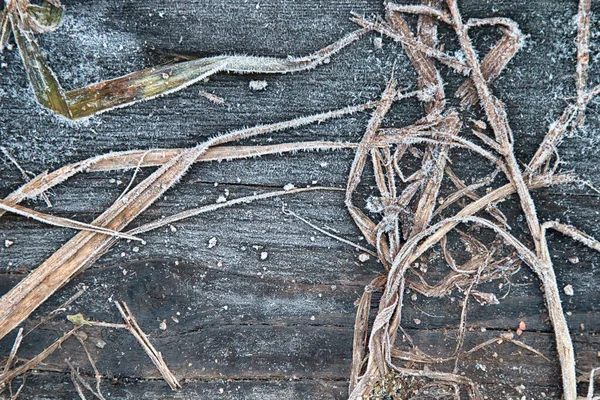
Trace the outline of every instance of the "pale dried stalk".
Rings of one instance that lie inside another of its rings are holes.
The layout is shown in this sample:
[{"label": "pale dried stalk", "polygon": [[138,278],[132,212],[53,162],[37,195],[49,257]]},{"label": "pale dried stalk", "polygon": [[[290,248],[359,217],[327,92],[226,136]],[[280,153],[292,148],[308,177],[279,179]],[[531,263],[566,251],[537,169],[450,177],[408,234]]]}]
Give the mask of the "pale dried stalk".
[{"label": "pale dried stalk", "polygon": [[[425,111],[427,115],[422,121],[425,122],[436,119],[441,113],[445,105],[445,96],[443,88],[443,81],[438,71],[432,58],[428,57],[428,53],[420,50],[413,46],[408,45],[407,42],[414,42],[415,38],[407,24],[394,6],[391,3],[386,6],[386,18],[391,28],[398,34],[407,40],[401,42],[402,46],[418,75],[418,81],[419,89],[426,92],[428,91],[433,93],[432,99],[425,104]],[[417,37],[419,42],[430,48],[435,48],[437,45],[437,23],[425,13],[419,16]],[[430,2],[432,5],[439,6],[439,1],[435,0]],[[438,8],[431,7],[426,7],[436,11]],[[445,118],[451,118],[454,116],[451,115]]]},{"label": "pale dried stalk", "polygon": [[588,392],[586,398],[586,400],[595,400],[599,398],[600,398],[600,396],[594,397],[594,388],[595,374],[600,371],[600,368],[595,368],[590,371],[589,385],[588,390]]},{"label": "pale dried stalk", "polygon": [[[404,288],[404,269],[399,272],[394,270],[393,264],[388,277],[393,277],[394,283],[387,282],[384,293],[394,297],[395,304],[385,303],[383,298],[380,304],[380,311],[373,326],[369,347],[370,351],[366,373],[360,381],[351,380],[351,398],[366,397],[370,389],[372,376],[375,370],[380,377],[386,374],[388,365],[394,368],[391,359],[390,344],[394,342],[400,322],[400,313]],[[441,182],[448,146],[438,146],[433,141],[433,146],[429,146],[423,159],[423,175],[426,180],[419,203],[416,208],[418,214],[414,216],[412,232],[414,238],[430,221]],[[444,107],[444,95],[440,76],[431,60],[414,48],[407,46],[405,50],[418,73],[420,88],[433,88],[437,94],[435,99],[425,105],[428,115],[423,121],[434,119],[441,113]],[[419,39],[428,46],[436,46],[436,28],[428,16],[421,16],[419,20]],[[389,23],[404,38],[413,38],[412,33],[403,19],[392,9],[388,8],[386,16]],[[373,151],[374,158],[375,176],[382,197],[389,196],[390,191],[385,188],[383,175],[377,151]],[[353,372],[360,369],[362,363],[360,342],[355,336],[355,353],[353,359]],[[455,116],[445,124],[440,124],[443,131],[449,128],[452,135],[459,130],[460,126]],[[395,265],[398,256],[395,251],[390,254],[381,254],[382,257],[394,258]],[[355,332],[366,328],[357,317]],[[387,327],[380,326],[383,318]],[[404,247],[396,251],[404,252]],[[381,336],[377,332],[381,327]],[[388,217],[384,215],[382,222]],[[438,2],[431,2],[437,6]]]},{"label": "pale dried stalk", "polygon": [[591,236],[585,233],[570,225],[562,224],[556,221],[549,221],[542,224],[542,233],[544,236],[547,229],[553,229],[578,241],[590,248],[600,252],[600,242]]},{"label": "pale dried stalk", "polygon": [[536,249],[540,249],[540,227],[533,201],[527,189],[517,161],[513,151],[512,134],[505,111],[504,106],[491,92],[482,73],[481,69],[461,17],[455,0],[448,0],[448,6],[455,22],[455,30],[457,35],[467,63],[471,69],[471,77],[479,95],[481,105],[496,136],[496,140],[502,149],[502,153],[508,173],[508,177],[516,187],[519,197]]},{"label": "pale dried stalk", "polygon": [[[517,189],[511,184],[507,184],[492,191],[478,200],[471,203],[466,206],[454,216],[458,218],[471,216],[486,208],[488,204],[496,203],[515,193]],[[434,232],[429,236],[415,249],[414,253],[410,258],[411,263],[415,261],[450,231],[459,224],[451,219],[446,219],[444,223]],[[576,176],[565,174],[563,175],[553,175],[537,176],[528,183],[528,189],[534,189],[569,183],[576,181]]]},{"label": "pale dried stalk", "polygon": [[574,105],[568,105],[559,119],[553,123],[551,125],[548,132],[528,165],[528,172],[531,174],[538,170],[541,166],[547,162],[554,152],[562,139],[568,128],[574,121],[578,114],[578,108]]},{"label": "pale dried stalk", "polygon": [[8,41],[10,36],[10,21],[7,16],[7,9],[5,8],[0,15],[0,53],[2,53],[7,46]]},{"label": "pale dried stalk", "polygon": [[433,215],[437,215],[445,209],[466,195],[474,193],[474,191],[482,187],[489,185],[495,178],[497,174],[498,170],[495,170],[492,174],[478,182],[476,182],[467,186],[462,183],[463,187],[457,191],[446,197],[442,203],[438,206]]},{"label": "pale dried stalk", "polygon": [[536,252],[543,261],[539,266],[530,265],[542,280],[550,317],[554,328],[562,374],[564,396],[566,400],[575,400],[577,396],[574,351],[567,323],[562,308],[555,276],[546,242],[541,240],[541,227],[536,213],[535,206],[524,180],[512,148],[512,135],[503,104],[493,95],[487,86],[474,51],[462,20],[455,0],[446,0],[455,23],[455,29],[467,63],[471,69],[471,77],[479,95],[481,105],[496,136],[496,140],[502,148],[506,166],[509,173],[508,177],[515,186],[535,246]]},{"label": "pale dried stalk", "polygon": [[144,242],[143,239],[131,235],[100,227],[78,221],[51,215],[32,210],[18,205],[12,205],[4,200],[0,200],[0,210],[23,216],[47,224],[54,226],[63,227],[79,230],[99,233],[118,238]]},{"label": "pale dried stalk", "polygon": [[[428,226],[432,218],[436,200],[440,191],[450,145],[431,144],[426,147],[422,162],[423,179],[421,185],[421,195],[416,206],[416,212],[412,219],[412,226],[409,237],[416,235]],[[433,61],[427,55],[413,48],[405,48],[419,77],[419,87],[423,90],[435,91],[432,100],[424,104],[425,116],[423,121],[434,120],[441,115],[446,104],[442,78]],[[417,33],[418,40],[431,47],[438,47],[437,32],[437,24],[429,15],[420,15],[418,20]],[[454,138],[461,128],[461,123],[456,113],[450,112],[439,125],[433,127],[434,139],[442,138],[446,134]],[[395,343],[398,328],[401,322],[401,312],[405,282],[403,271],[398,291],[398,301],[396,309],[389,324],[388,339],[391,344]],[[391,26],[405,37],[413,37],[406,23],[399,13],[387,11],[386,16]],[[438,0],[428,0],[427,4],[439,8],[442,3]],[[385,348],[385,358],[391,360],[391,356]],[[390,258],[395,259],[398,253],[390,254]]]},{"label": "pale dried stalk", "polygon": [[[488,84],[497,78],[508,63],[520,49],[522,47],[523,35],[515,22],[504,18],[487,18],[485,19],[471,19],[466,23],[470,27],[485,25],[500,25],[503,32],[503,35],[498,42],[486,55],[481,63],[481,71]],[[456,95],[461,98],[461,105],[464,107],[474,106],[478,101],[478,94],[470,77],[457,90]]]},{"label": "pale dried stalk", "polygon": [[[306,224],[315,230],[321,233],[338,241],[349,245],[353,247],[358,250],[362,251],[376,257],[377,256],[373,251],[343,238],[333,234],[323,229],[312,223],[306,219],[300,216],[294,212],[284,207],[281,211],[286,215],[292,216]],[[290,193],[290,191],[285,191],[283,192],[279,192],[280,195]]]},{"label": "pale dried stalk", "polygon": [[[135,235],[153,230],[176,222],[185,219],[198,215],[239,204],[247,204],[259,200],[276,197],[312,191],[319,191],[328,190],[339,191],[344,189],[316,186],[318,187],[297,188],[288,190],[269,192],[257,195],[252,195],[230,200],[220,203],[209,204],[205,206],[184,211],[171,216],[159,219],[136,228],[127,233]],[[301,219],[290,211],[287,212]],[[370,250],[364,249],[365,250],[370,252]],[[363,249],[362,247],[358,246],[359,248]],[[356,247],[357,245],[351,244]]]},{"label": "pale dried stalk", "polygon": [[[22,176],[25,180],[25,182],[29,182],[31,179],[29,175],[20,165],[17,161],[8,151],[5,147],[1,146],[0,145],[0,150],[16,167],[20,172]],[[48,207],[52,207],[52,202],[51,204],[50,200],[46,194],[44,193],[42,196]]]},{"label": "pale dried stalk", "polygon": [[67,307],[78,298],[86,291],[85,285],[84,287],[62,304],[56,309],[52,311],[38,322],[38,323],[31,328],[25,333],[24,337],[28,336],[32,332],[58,315],[62,311],[66,311]]},{"label": "pale dried stalk", "polygon": [[20,328],[18,331],[10,353],[5,365],[3,372],[3,374],[6,374],[10,369],[15,358],[23,338],[23,328]]},{"label": "pale dried stalk", "polygon": [[390,338],[396,336],[392,329],[398,329],[402,304],[402,297],[404,289],[405,274],[410,264],[409,259],[420,240],[434,232],[444,224],[439,223],[423,231],[415,234],[406,241],[394,259],[389,271],[388,278],[380,303],[379,310],[372,327],[369,343],[369,357],[366,371],[351,394],[350,399],[355,400],[366,397],[370,391],[374,376],[385,376],[389,368],[397,369],[391,361],[391,353],[393,342]]},{"label": "pale dried stalk", "polygon": [[[431,131],[422,131],[413,135],[406,135],[404,129],[389,128],[380,130],[381,135],[373,140],[373,145],[380,146],[385,143],[390,144],[401,144],[410,145],[420,143],[436,144],[451,147],[459,147],[467,149],[479,154],[496,164],[505,171],[504,163],[493,154],[480,146],[472,142],[457,135],[457,133],[461,127],[457,117],[453,123],[439,128],[440,130],[435,129]],[[432,139],[425,138],[422,136],[432,136]],[[436,159],[441,160],[441,155]],[[444,163],[441,167],[446,168]],[[448,130],[443,132],[442,128]]]},{"label": "pale dried stalk", "polygon": [[[25,319],[34,310],[75,275],[95,260],[116,242],[114,237],[87,231],[80,232],[0,299],[0,338],[4,336]],[[127,194],[127,201],[115,203],[94,221],[95,225],[118,231],[122,229],[148,207],[170,187],[177,182],[204,149],[206,145],[187,150],[175,157],[148,177]]]},{"label": "pale dried stalk", "polygon": [[[352,196],[360,181],[371,148],[370,143],[375,136],[386,114],[391,107],[396,96],[396,81],[392,78],[388,83],[382,95],[380,104],[375,110],[369,122],[364,135],[357,149],[355,157],[351,166],[345,194],[345,204],[351,216],[369,243],[375,247],[380,258],[384,263],[389,260],[389,243],[380,236],[376,225],[352,203]],[[368,329],[368,316],[371,296],[366,290],[361,299],[355,323],[353,355],[350,377],[350,389],[351,393],[358,380],[364,361],[365,348]],[[371,157],[376,171],[379,166],[375,154]],[[380,180],[378,184],[387,192],[386,184]]]},{"label": "pale dried stalk", "polygon": [[504,334],[497,338],[490,339],[475,346],[469,350],[464,353],[464,356],[475,352],[479,350],[492,344],[500,344],[504,342],[512,343],[529,351],[535,354],[549,362],[552,361],[540,352],[534,348],[524,343],[514,339],[514,335],[512,333],[508,333]]},{"label": "pale dried stalk", "polygon": [[442,364],[456,359],[456,357],[440,358],[433,357],[430,355],[423,353],[419,348],[415,348],[410,351],[403,351],[393,347],[391,355],[392,359],[399,359],[404,361],[408,361],[412,363],[433,364]]},{"label": "pale dried stalk", "polygon": [[[499,41],[488,53],[484,58],[481,64],[481,69],[484,76],[488,82],[493,81],[500,73],[521,47],[522,45],[523,36],[516,23],[508,18],[485,18],[483,19],[470,19],[467,24],[467,27],[472,27],[486,25],[500,25],[503,32],[503,36]],[[444,22],[449,26],[454,27],[454,22],[449,14],[436,8],[424,5],[411,6],[409,5],[399,5],[392,3],[387,3],[386,8],[389,23],[393,25],[390,19],[391,11],[433,17]],[[466,107],[471,106],[477,103],[477,92],[470,77],[457,90],[456,95],[461,98],[461,106]],[[396,26],[394,28],[404,36],[411,37],[410,30],[401,29]],[[433,46],[420,38],[424,42],[431,47]],[[439,3],[435,5],[439,8]]]},{"label": "pale dried stalk", "polygon": [[396,82],[393,78],[387,85],[381,97],[379,104],[373,113],[362,139],[356,151],[356,154],[351,167],[347,187],[345,200],[348,205],[352,206],[352,195],[360,182],[362,174],[370,148],[370,144],[381,124],[385,115],[390,109],[396,94]]},{"label": "pale dried stalk", "polygon": [[580,0],[579,5],[577,19],[577,43],[576,82],[577,97],[576,104],[568,104],[560,118],[551,125],[549,130],[533,158],[528,165],[531,172],[535,171],[543,165],[552,155],[570,126],[573,129],[583,124],[587,103],[597,94],[596,87],[587,92],[587,72],[589,60],[590,11],[590,0]]},{"label": "pale dried stalk", "polygon": [[[507,219],[505,215],[499,210],[497,206],[491,203],[492,204],[487,205],[485,210],[503,226],[507,226]],[[460,178],[459,179],[448,165],[446,168],[446,173],[453,183],[457,189],[461,190],[467,187],[467,186]],[[480,199],[479,195],[472,191],[465,194],[472,200],[476,201]]]},{"label": "pale dried stalk", "polygon": [[5,388],[8,383],[18,376],[19,376],[34,368],[42,362],[57,349],[80,328],[76,327],[65,334],[51,345],[39,354],[24,364],[7,372],[0,375],[0,389]]},{"label": "pale dried stalk", "polygon": [[355,222],[369,243],[377,248],[389,249],[387,242],[377,240],[375,224],[356,207],[352,204],[352,195],[360,182],[362,173],[371,147],[370,143],[375,135],[381,124],[385,115],[389,110],[396,97],[396,82],[393,78],[388,83],[382,95],[379,105],[375,110],[369,122],[364,135],[356,151],[356,154],[350,169],[349,177],[346,189],[345,202],[346,206]]},{"label": "pale dried stalk", "polygon": [[423,15],[436,18],[441,20],[452,27],[453,23],[449,14],[437,8],[425,5],[403,5],[392,3],[386,3],[386,11],[392,11],[396,12]]},{"label": "pale dried stalk", "polygon": [[86,388],[93,393],[94,392],[87,382],[83,379],[79,373],[68,359],[64,359],[65,362],[71,371],[71,379],[76,391],[78,394],[81,400],[87,400],[87,399],[80,385],[81,384]]},{"label": "pale dried stalk", "polygon": [[147,336],[140,327],[137,322],[126,303],[114,301],[117,307],[130,331],[143,348],[172,390],[175,390],[182,387],[181,386],[177,379],[172,373],[164,361],[160,352],[157,351],[149,340]]},{"label": "pale dried stalk", "polygon": [[406,45],[414,48],[430,57],[431,57],[465,75],[469,74],[469,67],[458,59],[416,40],[407,37],[397,32],[387,24],[374,21],[370,21],[358,15],[353,13],[352,21],[365,28],[378,32]]},{"label": "pale dried stalk", "polygon": [[79,336],[75,335],[76,339],[77,339],[84,350],[88,359],[93,369],[95,374],[96,386],[96,391],[89,389],[99,400],[106,400],[102,394],[101,389],[101,382],[102,376],[99,371],[93,358],[86,346],[84,341]]},{"label": "pale dried stalk", "polygon": [[[456,341],[456,346],[453,355],[456,356],[459,354],[462,349],[466,332],[467,313],[467,309],[469,298],[473,289],[479,282],[481,275],[483,271],[487,266],[492,255],[488,253],[488,255],[477,269],[477,272],[474,278],[464,292],[464,300],[461,309],[460,319],[458,331],[458,337]],[[454,373],[458,373],[458,360],[455,362]]]},{"label": "pale dried stalk", "polygon": [[[476,266],[481,264],[481,260],[474,256],[467,264],[460,267],[451,267],[452,272],[434,285],[429,285],[419,273],[414,268],[409,271],[418,277],[420,281],[407,280],[407,287],[416,292],[428,297],[442,297],[448,294],[454,289],[469,285],[472,280],[472,275],[477,271]],[[480,284],[486,282],[502,277],[506,273],[513,273],[518,270],[521,263],[520,259],[515,256],[508,256],[492,263],[490,263],[479,279]],[[477,299],[483,299],[484,293],[475,291],[472,291],[472,295]],[[498,304],[498,300],[489,296],[485,297],[486,303]]]},{"label": "pale dried stalk", "polygon": [[368,321],[369,317],[372,293],[376,290],[380,290],[385,284],[386,276],[379,276],[366,286],[359,302],[356,314],[353,341],[353,352],[350,376],[349,392],[352,393],[358,381],[365,361],[366,347],[369,333],[368,328]]},{"label": "pale dried stalk", "polygon": [[485,134],[481,132],[476,129],[472,129],[471,132],[488,146],[495,150],[497,153],[501,153],[502,151],[501,147],[495,141]]},{"label": "pale dried stalk", "polygon": [[578,115],[574,126],[581,126],[584,121],[587,102],[585,100],[587,89],[587,73],[589,62],[589,53],[590,25],[591,15],[590,11],[591,5],[591,0],[580,0],[579,3],[577,18],[577,50],[576,79],[577,101]]},{"label": "pale dried stalk", "polygon": [[[370,354],[366,372],[358,382],[354,381],[355,388],[351,395],[352,399],[368,396],[373,376],[384,375],[388,367],[395,368],[391,362],[392,346],[399,323],[404,282],[404,274],[413,262],[459,223],[474,222],[495,230],[509,243],[540,277],[544,283],[546,297],[555,329],[562,366],[565,371],[565,357],[561,351],[571,344],[566,329],[566,341],[561,342],[560,337],[564,338],[566,325],[560,304],[560,300],[544,234],[547,228],[554,227],[595,248],[600,245],[597,241],[572,227],[555,224],[540,225],[529,190],[536,187],[574,181],[572,176],[535,175],[533,167],[526,182],[514,156],[512,134],[502,103],[492,95],[487,86],[487,72],[493,80],[494,74],[499,73],[520,46],[521,34],[514,22],[504,18],[474,19],[463,25],[455,1],[449,0],[448,4],[454,21],[454,26],[471,72],[471,78],[496,137],[496,143],[484,136],[483,141],[505,158],[500,166],[511,182],[468,205],[454,217],[443,221],[409,239],[400,250],[389,269],[388,279],[369,342]],[[469,216],[509,194],[517,191],[535,244],[535,254],[506,231],[484,220]],[[467,35],[467,28],[483,25],[501,25],[511,36],[510,40],[501,41],[487,59],[485,75],[478,62]],[[559,126],[556,133],[550,132],[531,164],[545,162],[555,150],[555,145],[570,123],[575,113],[565,110],[564,127]],[[373,156],[377,186],[384,197],[392,192],[386,187],[380,152],[376,149]],[[420,6],[399,6],[401,10],[442,18],[439,14]],[[381,24],[371,23],[370,27],[392,37],[385,29],[393,30]],[[598,88],[584,92],[585,101],[596,95]],[[394,32],[404,38],[403,43],[408,43],[412,34]],[[379,251],[381,257],[389,261],[389,253]],[[356,18],[356,22],[365,26],[366,22]],[[427,142],[426,140],[410,138],[415,141]],[[408,147],[403,146],[400,155]],[[525,348],[536,351],[519,342]],[[422,177],[427,177],[429,173],[423,173]],[[566,388],[567,399],[571,399]],[[405,138],[402,143],[410,143]],[[400,170],[395,163],[395,170]]]},{"label": "pale dried stalk", "polygon": [[[428,146],[422,161],[422,169],[424,176],[421,192],[421,196],[417,205],[417,210],[413,219],[412,234],[419,232],[430,222],[441,184],[449,145],[432,145]],[[443,81],[432,59],[422,52],[413,47],[403,47],[419,77],[419,89],[424,90],[435,91],[432,100],[424,104],[426,115],[422,120],[423,122],[434,121],[443,111],[445,104],[445,95],[443,89]],[[433,21],[430,14],[424,13],[419,16],[417,37],[419,41],[431,47],[437,46],[437,23]],[[441,119],[439,125],[431,125],[431,131],[434,139],[442,138],[446,133],[454,138],[461,125],[456,113],[451,113]],[[404,19],[400,16],[398,8],[389,4],[386,8],[386,19],[394,31],[405,37],[415,39]],[[430,1],[429,5],[434,7],[425,6],[423,10],[428,9],[436,15],[440,5],[440,1]],[[423,131],[416,134],[427,132]]]},{"label": "pale dried stalk", "polygon": [[[25,385],[26,381],[26,375],[24,375],[22,379],[22,382],[19,388],[15,394],[11,396],[11,400],[17,400],[19,396]],[[12,389],[11,392],[12,394]]]}]

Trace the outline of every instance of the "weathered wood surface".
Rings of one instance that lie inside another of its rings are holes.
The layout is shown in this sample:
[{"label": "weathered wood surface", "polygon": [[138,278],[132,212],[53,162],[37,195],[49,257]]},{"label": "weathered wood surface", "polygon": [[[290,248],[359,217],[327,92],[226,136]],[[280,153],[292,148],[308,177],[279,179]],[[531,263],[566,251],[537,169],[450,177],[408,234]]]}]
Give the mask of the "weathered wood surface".
[{"label": "weathered wood surface", "polygon": [[[173,395],[134,339],[126,333],[107,329],[86,329],[89,346],[104,378],[104,394],[116,399],[200,398],[295,399],[345,398],[350,365],[355,302],[366,284],[383,268],[372,260],[361,264],[354,249],[324,236],[281,211],[283,204],[316,224],[334,229],[341,236],[359,242],[359,233],[346,212],[340,192],[315,192],[262,201],[176,223],[176,233],[167,228],[145,235],[148,244],[121,243],[42,306],[25,325],[31,327],[85,285],[88,291],[70,306],[68,314],[82,312],[91,319],[120,322],[112,300],[126,301],[175,374],[184,381],[184,389]],[[217,133],[245,126],[288,119],[377,98],[395,62],[400,86],[415,87],[415,76],[400,47],[386,40],[381,51],[374,47],[372,33],[315,71],[283,76],[218,76],[173,95],[107,113],[76,124],[57,118],[36,104],[16,51],[3,53],[0,74],[0,141],[28,170],[36,173],[95,155],[117,150],[191,146]],[[356,28],[348,19],[351,11],[367,14],[383,12],[379,1],[246,1],[65,1],[66,19],[60,30],[39,40],[67,90],[165,61],[173,53],[204,55],[239,53],[280,56],[308,54]],[[517,21],[529,39],[493,87],[507,106],[522,162],[528,161],[547,128],[573,94],[576,1],[461,1],[464,16],[507,16]],[[525,267],[516,277],[510,295],[497,306],[470,305],[465,349],[515,328],[522,319],[528,330],[519,338],[552,359],[551,363],[511,344],[493,345],[461,362],[461,371],[480,383],[489,399],[560,397],[559,370],[538,282]],[[136,224],[202,204],[212,203],[228,189],[230,198],[280,188],[286,184],[344,186],[353,151],[268,156],[261,159],[197,165],[166,197],[152,206]],[[551,235],[551,246],[560,286],[573,285],[576,295],[562,298],[575,345],[580,374],[600,365],[600,256],[560,235]],[[4,293],[75,233],[9,215],[0,218],[0,245],[7,238],[15,243],[10,247],[0,246],[0,293]],[[48,209],[42,201],[27,203],[36,209],[89,222],[115,200],[131,178],[131,171],[77,176],[51,192],[54,208]],[[408,297],[402,320],[417,344],[429,353],[450,354],[461,302]],[[598,237],[599,199],[589,191],[571,186],[535,192],[538,208],[544,219],[561,218]],[[49,360],[43,371],[28,377],[22,398],[69,399],[77,396],[64,361],[68,357],[87,374],[94,375],[78,342],[70,340]],[[564,165],[600,187],[598,106],[590,105],[586,130],[560,146]],[[313,139],[358,140],[369,116],[364,113],[341,120],[252,140],[261,143]],[[18,355],[26,359],[36,354],[70,327],[63,314],[26,338]],[[421,116],[421,106],[410,100],[395,106],[385,125],[402,126]],[[0,196],[5,196],[24,182],[15,167],[4,159],[0,166]],[[452,162],[467,177],[473,177],[472,156],[458,151]],[[491,30],[474,35],[482,50],[499,37]],[[197,94],[200,89],[224,97],[225,105],[213,104]],[[248,88],[250,79],[267,79],[267,90],[255,93]],[[449,92],[462,82],[443,68]],[[14,333],[0,343],[1,354],[8,354]],[[509,201],[499,205],[510,217],[514,204]],[[596,83],[598,68],[592,59],[591,81]],[[367,181],[360,189],[365,200],[371,192]],[[102,350],[93,345],[99,338],[108,343]],[[213,249],[206,246],[212,236],[219,242]],[[575,265],[567,260],[576,253],[581,261]],[[592,55],[599,47],[592,39]],[[165,318],[168,329],[158,329]]]}]

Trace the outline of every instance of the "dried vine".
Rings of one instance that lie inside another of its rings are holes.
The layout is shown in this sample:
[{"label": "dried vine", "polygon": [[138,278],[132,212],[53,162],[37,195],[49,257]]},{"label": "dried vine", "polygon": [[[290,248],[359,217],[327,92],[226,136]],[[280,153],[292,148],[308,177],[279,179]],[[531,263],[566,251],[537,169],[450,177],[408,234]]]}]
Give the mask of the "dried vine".
[{"label": "dried vine", "polygon": [[[535,272],[541,281],[555,336],[557,351],[561,366],[564,398],[570,400],[577,399],[575,360],[572,342],[562,308],[545,232],[550,227],[600,251],[600,242],[572,227],[552,221],[540,222],[530,191],[538,187],[573,182],[575,177],[556,172],[558,163],[550,169],[549,164],[564,134],[582,124],[586,105],[599,89],[588,89],[586,84],[589,49],[590,1],[582,0],[579,7],[578,24],[576,87],[577,95],[575,104],[569,105],[559,120],[551,127],[525,172],[521,169],[514,154],[514,139],[503,103],[492,92],[490,85],[520,48],[523,36],[515,22],[505,18],[491,18],[462,20],[456,0],[439,1],[425,0],[421,4],[412,6],[387,3],[385,21],[366,19],[355,14],[354,21],[401,43],[417,74],[420,89],[431,93],[423,102],[426,116],[412,126],[398,128],[379,128],[387,110],[380,107],[373,113],[372,122],[378,121],[374,130],[370,123],[363,139],[363,151],[359,148],[353,165],[363,165],[368,145],[387,143],[389,149],[371,148],[380,206],[374,210],[381,214],[380,222],[372,221],[348,200],[357,185],[349,185],[347,199],[349,211],[369,242],[377,248],[378,256],[388,271],[367,286],[358,306],[350,384],[351,399],[391,397],[401,399],[416,397],[435,386],[442,397],[460,398],[460,386],[465,387],[470,398],[482,398],[475,382],[458,374],[458,359],[475,350],[462,351],[468,297],[492,304],[499,302],[495,295],[474,290],[480,283],[505,277],[517,271],[520,259]],[[457,287],[464,296],[455,352],[450,358],[441,359],[424,353],[416,347],[409,352],[395,348],[397,332],[401,329],[403,297],[407,287],[426,296],[442,297]],[[463,107],[480,105],[488,122],[474,121],[473,135],[482,142],[482,147],[458,134],[463,130],[457,112],[446,108],[442,81],[436,69],[438,61],[469,77],[457,91]],[[467,187],[446,164],[452,147],[463,147],[492,161],[498,168],[488,178]],[[447,235],[461,224],[475,224],[496,232],[500,240],[486,246],[470,234],[457,231],[471,254],[471,260],[458,267],[446,247]],[[516,192],[534,248],[511,235],[506,219],[494,204]],[[441,243],[445,261],[452,271],[433,287],[419,271],[418,266],[428,262],[423,258],[437,242]],[[469,37],[469,30],[485,25],[499,27],[504,35],[480,62]],[[465,62],[437,51],[437,23],[443,23],[453,28]],[[442,373],[414,367],[402,368],[393,359],[409,361],[409,365],[455,362],[453,373]],[[421,169],[406,179],[400,169],[401,159],[407,151],[421,159]],[[372,294],[376,289],[383,292],[373,324],[369,328],[369,311]],[[444,200],[440,196],[440,186],[445,174],[458,189]],[[456,213],[447,215],[448,207],[466,196],[473,200]],[[498,171],[502,172],[510,183],[497,189],[491,186]],[[419,20],[414,34],[403,15],[417,15]],[[352,168],[348,182],[359,182],[362,168]],[[381,101],[394,98],[392,80]],[[493,220],[474,216],[481,212],[487,213]],[[476,192],[483,187],[488,193],[481,198]],[[403,213],[411,216],[400,223],[399,215]],[[492,136],[482,132],[488,125]],[[414,149],[423,144],[424,150]]]}]

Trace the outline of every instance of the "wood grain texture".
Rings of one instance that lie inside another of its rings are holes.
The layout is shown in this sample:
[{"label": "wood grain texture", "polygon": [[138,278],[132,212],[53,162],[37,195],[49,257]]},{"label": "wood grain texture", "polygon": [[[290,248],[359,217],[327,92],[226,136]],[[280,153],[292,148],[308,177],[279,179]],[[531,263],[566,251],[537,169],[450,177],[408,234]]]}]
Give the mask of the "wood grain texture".
[{"label": "wood grain texture", "polygon": [[[110,299],[125,301],[177,377],[182,379],[185,388],[174,396],[134,339],[126,332],[87,328],[89,347],[104,378],[103,391],[116,399],[158,398],[341,399],[347,395],[355,305],[363,289],[383,268],[372,260],[360,264],[356,250],[324,236],[281,211],[283,204],[316,224],[333,228],[338,235],[360,243],[359,233],[345,209],[341,192],[318,192],[262,201],[190,219],[145,235],[146,245],[122,242],[43,305],[25,325],[29,328],[85,285],[88,291],[70,306],[68,314],[83,313],[90,319],[121,322]],[[399,87],[416,88],[414,72],[399,46],[384,39],[384,49],[375,49],[371,33],[314,71],[282,76],[218,76],[172,95],[75,123],[55,117],[37,105],[16,51],[2,53],[0,75],[0,143],[29,171],[37,173],[106,152],[133,149],[190,147],[217,133],[261,123],[274,122],[379,98],[395,62]],[[41,36],[39,41],[66,90],[164,62],[174,53],[207,56],[228,53],[277,56],[309,54],[357,28],[348,20],[351,10],[366,15],[383,13],[380,1],[196,0],[98,1],[66,0],[65,24],[55,33]],[[459,2],[464,17],[505,16],[515,19],[528,37],[527,44],[491,86],[506,104],[520,162],[529,161],[550,123],[560,115],[568,97],[574,96],[576,1],[467,1]],[[490,399],[560,397],[559,374],[551,331],[537,279],[525,268],[515,278],[511,293],[495,307],[470,304],[465,349],[526,323],[528,329],[519,339],[555,361],[551,363],[511,344],[492,345],[461,362],[461,371],[473,377]],[[136,225],[202,204],[212,203],[227,190],[231,198],[277,189],[287,184],[345,186],[353,150],[264,157],[260,159],[195,165],[179,184],[141,216]],[[559,234],[550,233],[550,245],[560,287],[571,284],[576,294],[562,298],[574,342],[580,374],[600,365],[600,256]],[[7,215],[0,218],[0,294],[4,293],[73,236],[74,232]],[[37,210],[90,223],[121,194],[133,172],[81,174],[50,192],[53,209],[40,200],[23,203]],[[416,343],[429,354],[450,354],[453,348],[461,296],[454,301],[408,297],[402,318]],[[560,218],[599,238],[598,213],[600,199],[580,187],[561,187],[533,192],[542,220]],[[69,341],[49,359],[44,371],[28,377],[23,398],[68,399],[77,397],[63,359],[67,357],[86,374],[94,373],[77,341]],[[600,142],[597,104],[590,104],[585,129],[559,148],[564,166],[600,187]],[[244,144],[308,140],[359,140],[370,115],[362,113],[344,119],[248,141]],[[32,357],[68,329],[70,324],[61,316],[24,339],[19,357]],[[416,100],[395,104],[383,126],[409,125],[422,114]],[[24,182],[10,161],[0,161],[0,196],[5,196]],[[453,169],[468,179],[481,178],[472,154],[454,150]],[[476,46],[483,54],[500,37],[493,29],[473,31]],[[441,68],[451,94],[461,85],[463,79]],[[514,198],[498,205],[519,227]],[[592,37],[591,85],[597,83],[599,70],[593,60],[598,45]],[[367,180],[360,185],[357,199],[367,199],[375,182]],[[251,91],[248,85],[250,80],[267,80],[266,91]],[[227,101],[222,105],[210,103],[199,91],[214,93]],[[13,333],[0,343],[1,354],[9,354]],[[93,345],[100,338],[108,344],[102,350]],[[444,276],[432,267],[428,279]],[[218,245],[208,249],[208,240],[215,236]],[[488,289],[503,295],[496,283]],[[580,258],[576,265],[568,261],[575,254]],[[168,329],[158,329],[164,318]],[[591,11],[600,15],[597,2]],[[15,243],[5,248],[5,239]]]}]

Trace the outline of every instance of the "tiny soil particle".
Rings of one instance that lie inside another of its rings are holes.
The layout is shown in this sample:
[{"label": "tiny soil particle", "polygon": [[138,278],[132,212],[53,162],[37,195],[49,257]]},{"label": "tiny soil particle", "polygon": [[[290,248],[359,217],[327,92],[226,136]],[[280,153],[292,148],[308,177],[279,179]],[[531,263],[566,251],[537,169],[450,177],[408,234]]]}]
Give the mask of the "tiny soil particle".
[{"label": "tiny soil particle", "polygon": [[526,329],[526,323],[524,321],[520,321],[519,325],[518,326],[518,330],[517,328],[516,333],[519,337]]},{"label": "tiny soil particle", "polygon": [[574,290],[572,286],[572,285],[568,284],[570,285],[566,285],[563,290],[564,290],[564,293],[569,296],[573,296],[574,294]]},{"label": "tiny soil particle", "polygon": [[268,253],[266,252],[261,252],[260,257],[261,260],[266,260],[268,257]]},{"label": "tiny soil particle", "polygon": [[159,328],[159,329],[164,330],[168,329],[167,328],[166,319],[162,319],[164,320],[160,323]]},{"label": "tiny soil particle", "polygon": [[217,242],[217,241],[216,237],[212,237],[209,241],[208,244],[208,248],[212,248],[216,246]]},{"label": "tiny soil particle", "polygon": [[363,263],[369,260],[370,259],[370,255],[366,253],[361,253],[358,257],[359,261]]},{"label": "tiny soil particle", "polygon": [[569,258],[569,262],[573,263],[571,264],[576,264],[580,261],[578,256],[573,256]]},{"label": "tiny soil particle", "polygon": [[4,241],[4,244],[6,248],[8,248],[14,244],[14,242],[10,240],[8,240],[8,239]]}]

